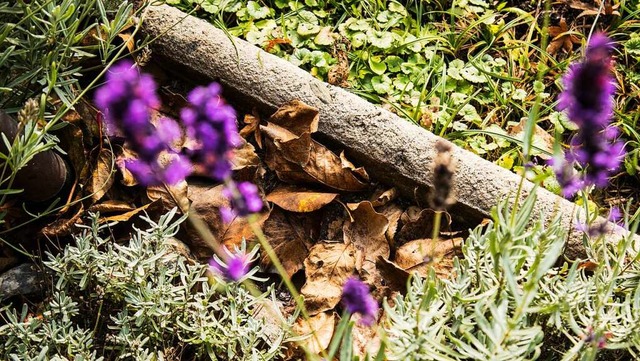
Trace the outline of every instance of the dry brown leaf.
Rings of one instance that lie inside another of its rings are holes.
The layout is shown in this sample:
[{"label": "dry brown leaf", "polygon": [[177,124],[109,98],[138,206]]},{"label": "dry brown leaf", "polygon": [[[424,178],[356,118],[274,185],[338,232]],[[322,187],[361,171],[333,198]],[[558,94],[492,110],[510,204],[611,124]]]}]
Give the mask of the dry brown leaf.
[{"label": "dry brown leaf", "polygon": [[64,127],[58,132],[56,134],[60,141],[59,145],[67,154],[67,159],[72,165],[76,181],[81,184],[84,184],[90,174],[90,162],[87,161],[87,148],[84,142],[84,135],[81,127],[73,123],[66,123]]},{"label": "dry brown leaf", "polygon": [[190,204],[188,196],[188,185],[186,181],[182,181],[174,185],[165,184],[161,185],[147,187],[146,193],[148,198],[152,201],[161,200],[164,211],[168,211],[176,207],[183,213],[188,212]]},{"label": "dry brown leaf", "polygon": [[389,223],[387,230],[385,234],[388,241],[391,247],[394,248],[396,235],[398,229],[399,223],[401,217],[404,212],[397,204],[393,203],[388,203],[382,207],[378,207],[377,211],[382,214],[386,217]]},{"label": "dry brown leaf", "polygon": [[352,245],[346,245],[342,243],[323,243],[315,244],[311,249],[309,255],[304,262],[306,278],[306,282],[300,291],[305,298],[305,304],[309,313],[313,315],[332,309],[339,303],[342,292],[342,288],[346,279],[352,275],[355,270],[355,250]]},{"label": "dry brown leaf", "polygon": [[549,35],[552,39],[547,47],[546,51],[551,55],[555,55],[562,48],[566,53],[570,53],[573,49],[574,44],[580,45],[580,39],[575,35],[570,33],[569,28],[564,18],[561,18],[558,26],[549,26],[548,29]]},{"label": "dry brown leaf", "polygon": [[[573,9],[582,10],[584,11],[575,18],[579,18],[583,16],[612,15],[616,16],[620,16],[620,12],[618,10],[620,4],[611,4],[611,0],[595,0],[596,5],[587,4],[583,2],[576,0],[569,0],[569,6]],[[602,1],[606,2],[602,8],[602,12],[601,13],[600,8]]]},{"label": "dry brown leaf", "polygon": [[[422,209],[412,206],[405,210],[400,219],[403,225],[397,235],[397,239],[403,241],[408,241],[418,239],[431,237],[433,232],[435,211],[428,209]],[[443,213],[440,230],[448,229],[451,223],[451,219],[449,213]]]},{"label": "dry brown leaf", "polygon": [[126,148],[122,148],[122,150],[116,161],[117,167],[121,174],[122,178],[121,183],[126,186],[130,186],[131,187],[139,184],[133,175],[126,167],[126,163],[127,161],[136,159],[135,154]]},{"label": "dry brown leaf", "polygon": [[400,293],[404,294],[406,292],[407,282],[410,274],[394,262],[382,257],[378,257],[376,261],[376,265],[382,277],[383,284],[391,294],[386,296],[390,299],[392,299],[394,293]]},{"label": "dry brown leaf", "polygon": [[388,219],[382,214],[375,211],[370,201],[364,201],[357,204],[348,204],[350,211],[351,221],[345,222],[343,228],[344,240],[345,244],[352,244],[355,248],[364,252],[367,260],[374,263],[379,255],[388,259],[390,252],[389,245],[385,234],[387,230],[389,223]]},{"label": "dry brown leaf", "polygon": [[81,203],[77,212],[70,218],[62,218],[55,221],[51,223],[42,229],[41,232],[46,238],[62,237],[70,235],[75,229],[76,225],[82,224],[81,216],[84,214],[84,207]]},{"label": "dry brown leaf", "polygon": [[107,213],[122,212],[127,212],[136,209],[132,205],[126,202],[117,200],[108,200],[101,203],[92,205],[89,209],[90,212],[99,212],[103,214]]},{"label": "dry brown leaf", "polygon": [[380,333],[378,332],[376,327],[372,327],[356,322],[352,330],[353,354],[359,356],[361,360],[365,360],[365,353],[371,356],[377,354],[380,349],[381,341]]},{"label": "dry brown leaf", "polygon": [[127,48],[130,54],[133,54],[135,50],[135,43],[132,34],[128,33],[121,33],[117,36],[120,37],[126,45]]},{"label": "dry brown leaf", "polygon": [[253,133],[256,143],[261,150],[263,147],[261,131],[259,126],[261,120],[257,112],[253,112],[253,114],[249,114],[245,115],[243,122],[247,125],[241,129],[239,133],[241,137],[246,139]]},{"label": "dry brown leaf", "polygon": [[[271,212],[263,227],[263,231],[269,243],[290,277],[301,269],[312,245],[313,230],[305,224],[304,215],[288,214],[276,207]],[[263,252],[261,263],[267,266],[271,264],[267,254]]]},{"label": "dry brown leaf", "polygon": [[363,167],[355,167],[355,165],[347,159],[345,154],[343,150],[340,154],[340,158],[341,164],[343,169],[347,169],[350,170],[362,180],[362,181],[367,182],[370,180],[368,175],[366,171]]},{"label": "dry brown leaf", "polygon": [[294,100],[279,108],[267,121],[288,130],[299,137],[304,133],[313,133],[318,130],[319,116],[318,109],[307,105],[299,100]]},{"label": "dry brown leaf", "polygon": [[394,200],[398,197],[398,191],[394,186],[393,188],[387,189],[383,188],[379,188],[374,192],[370,198],[371,203],[374,207],[378,207],[383,206],[390,202]]},{"label": "dry brown leaf", "polygon": [[[398,248],[395,258],[395,263],[403,269],[409,272],[416,272],[422,276],[426,276],[431,266],[433,266],[438,276],[445,278],[450,277],[453,266],[453,257],[462,255],[460,250],[463,240],[462,238],[454,238],[452,239],[439,239],[434,243],[432,239],[418,239],[407,243]],[[425,255],[428,255],[431,261],[425,259]]]},{"label": "dry brown leaf", "polygon": [[103,148],[98,156],[97,163],[92,173],[91,181],[91,185],[89,188],[89,192],[91,193],[91,197],[94,202],[100,200],[112,186],[114,181],[114,174],[115,164],[112,152],[109,149]]},{"label": "dry brown leaf", "polygon": [[261,167],[260,159],[256,153],[253,145],[243,140],[243,142],[240,147],[236,148],[232,151],[231,162],[234,173],[234,179],[238,181],[255,181],[256,174],[257,174]]},{"label": "dry brown leaf", "polygon": [[390,256],[390,247],[386,235],[389,223],[388,219],[383,215],[375,211],[370,201],[364,201],[358,204],[352,204],[348,205],[350,209],[351,221],[346,221],[343,227],[344,240],[345,244],[353,245],[357,251],[356,256],[356,266],[364,282],[374,287],[373,293],[375,297],[383,297],[386,293],[381,274],[376,265],[376,262],[379,256],[386,259]]},{"label": "dry brown leaf", "polygon": [[[536,155],[543,159],[551,159],[551,154],[553,154],[553,149],[555,141],[555,138],[538,125],[535,125],[532,145],[547,152],[542,152],[532,148],[532,155]],[[509,135],[515,138],[523,141],[525,136],[527,118],[525,116],[517,125],[509,127],[507,130]]]},{"label": "dry brown leaf", "polygon": [[290,183],[319,183],[338,190],[349,191],[359,191],[367,188],[367,184],[359,179],[368,180],[364,169],[355,167],[343,157],[342,159],[320,144],[311,139],[311,134],[317,130],[318,116],[316,109],[309,107],[298,101],[294,101],[290,104],[284,106],[274,114],[266,125],[260,126],[265,137],[266,149],[265,161],[270,168],[274,170],[281,180]]},{"label": "dry brown leaf", "polygon": [[[255,235],[251,229],[250,225],[245,217],[237,217],[227,224],[222,221],[220,214],[220,207],[229,207],[229,202],[222,193],[223,185],[207,186],[190,185],[187,200],[191,200],[191,210],[201,218],[209,228],[216,240],[231,249],[235,246],[239,246],[243,238],[250,241],[255,239]],[[211,255],[212,250],[211,245],[206,242],[199,233],[192,229],[189,232],[191,239],[190,245],[194,253],[200,258],[204,258]],[[269,210],[258,215],[257,226],[261,227],[269,215]]]},{"label": "dry brown leaf", "polygon": [[273,203],[286,210],[293,212],[313,212],[323,207],[333,201],[338,195],[337,193],[318,192],[295,186],[289,186],[285,185],[277,188],[267,195],[265,200]]},{"label": "dry brown leaf", "polygon": [[316,355],[327,349],[333,336],[336,320],[336,314],[333,312],[322,312],[310,317],[308,321],[301,318],[293,325],[293,331],[300,336],[307,336],[305,339],[299,342],[309,353]]},{"label": "dry brown leaf", "polygon": [[124,213],[112,216],[101,218],[99,220],[100,223],[116,221],[119,222],[124,222],[128,221],[133,217],[141,213],[149,208],[152,208],[161,204],[161,200],[155,200],[154,202],[148,203],[143,206],[134,209]]},{"label": "dry brown leaf", "polygon": [[367,189],[368,185],[359,179],[356,175],[363,176],[360,173],[366,174],[362,168],[352,170],[352,166],[343,166],[341,159],[328,149],[320,144],[312,140],[312,152],[308,163],[303,166],[305,172],[322,184],[338,190],[349,191],[359,191]]}]

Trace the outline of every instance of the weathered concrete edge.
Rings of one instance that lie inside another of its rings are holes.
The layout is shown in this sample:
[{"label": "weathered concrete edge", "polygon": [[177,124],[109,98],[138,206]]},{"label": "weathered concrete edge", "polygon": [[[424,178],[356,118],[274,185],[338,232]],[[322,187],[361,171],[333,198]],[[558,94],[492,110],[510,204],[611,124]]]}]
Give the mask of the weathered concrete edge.
[{"label": "weathered concrete edge", "polygon": [[[436,153],[434,146],[439,137],[343,89],[324,83],[287,61],[267,53],[245,41],[230,37],[205,21],[188,15],[167,5],[150,6],[144,15],[143,30],[151,38],[159,37],[151,44],[153,54],[174,66],[183,67],[203,78],[220,82],[235,100],[264,112],[271,112],[294,98],[320,109],[319,133],[335,144],[343,146],[352,160],[365,167],[377,180],[397,186],[404,195],[413,197],[417,189],[429,189],[432,175],[430,166]],[[475,219],[489,214],[491,208],[507,194],[514,195],[521,177],[456,146],[453,155],[458,163],[455,185],[458,203],[451,211]],[[584,219],[584,212],[582,208],[543,189],[537,189],[538,200],[534,211],[536,215],[543,214],[547,220],[559,213],[563,225],[569,234],[565,255],[569,257],[583,257],[585,253],[582,241],[582,233],[576,229],[578,219]],[[626,231],[610,222],[606,227],[611,242],[616,240]],[[533,191],[533,184],[524,182],[523,195]]]}]

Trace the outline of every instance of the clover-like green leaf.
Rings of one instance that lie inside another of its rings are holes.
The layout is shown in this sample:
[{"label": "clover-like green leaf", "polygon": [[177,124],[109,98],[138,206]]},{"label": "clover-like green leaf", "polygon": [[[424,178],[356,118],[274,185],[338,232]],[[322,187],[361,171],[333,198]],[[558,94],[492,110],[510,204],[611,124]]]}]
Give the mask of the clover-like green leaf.
[{"label": "clover-like green leaf", "polygon": [[380,56],[369,56],[368,61],[369,66],[372,71],[376,74],[381,75],[386,72],[387,68],[387,66]]},{"label": "clover-like green leaf", "polygon": [[247,12],[250,17],[254,19],[263,19],[269,16],[270,15],[272,10],[269,7],[265,6],[261,6],[258,2],[254,1],[248,1],[246,7]]},{"label": "clover-like green leaf", "polygon": [[625,50],[629,53],[638,56],[640,56],[640,34],[636,33],[631,33],[630,35],[630,39],[625,42],[624,45]]},{"label": "clover-like green leaf", "polygon": [[389,71],[394,72],[400,72],[401,70],[401,64],[403,63],[403,59],[399,57],[394,55],[390,55],[385,58],[384,61],[387,65]]},{"label": "clover-like green leaf", "polygon": [[393,42],[393,37],[390,32],[384,31],[380,31],[369,29],[367,32],[367,40],[374,46],[380,49],[387,49],[391,47]]},{"label": "clover-like green leaf", "polygon": [[391,92],[392,88],[392,84],[390,78],[386,75],[376,75],[378,76],[374,76],[371,80],[371,86],[372,84],[374,90],[379,94],[387,94]]},{"label": "clover-like green leaf", "polygon": [[319,25],[308,23],[302,23],[301,21],[296,29],[297,33],[303,36],[308,36],[312,35],[317,34],[319,33],[321,29]]},{"label": "clover-like green leaf", "polygon": [[314,43],[318,45],[322,45],[326,46],[330,45],[334,43],[334,34],[332,31],[331,27],[327,26],[323,27],[322,27],[315,37],[314,39]]},{"label": "clover-like green leaf", "polygon": [[406,9],[403,5],[396,1],[390,1],[388,4],[388,10],[392,12],[397,13],[403,16],[407,16],[408,14]]},{"label": "clover-like green leaf", "polygon": [[480,73],[480,72],[476,67],[472,66],[466,66],[466,67],[460,70],[460,76],[461,76],[466,80],[473,83],[483,83],[487,82],[485,75]]}]

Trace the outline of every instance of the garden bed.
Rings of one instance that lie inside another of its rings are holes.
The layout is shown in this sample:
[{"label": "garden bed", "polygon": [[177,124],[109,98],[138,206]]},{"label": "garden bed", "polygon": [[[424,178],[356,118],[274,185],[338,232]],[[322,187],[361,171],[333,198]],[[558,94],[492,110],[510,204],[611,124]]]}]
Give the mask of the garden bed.
[{"label": "garden bed", "polygon": [[[151,6],[145,15],[143,27],[148,36],[157,37],[151,44],[155,60],[166,69],[182,69],[175,75],[189,74],[192,79],[206,79],[219,81],[225,88],[231,101],[247,109],[254,107],[263,114],[270,114],[280,106],[296,99],[319,109],[321,116],[318,131],[320,138],[328,140],[334,149],[343,150],[359,165],[364,166],[373,177],[389,185],[397,187],[404,196],[418,198],[430,189],[433,176],[430,165],[435,157],[435,143],[439,137],[384,110],[341,88],[321,82],[305,71],[240,39],[234,38],[203,20],[197,19],[169,6]],[[492,207],[505,195],[515,196],[521,177],[456,146],[452,156],[459,162],[455,179],[455,191],[458,202],[450,211],[454,217],[476,221],[488,216]],[[566,248],[566,255],[571,258],[585,255],[581,232],[577,226],[585,219],[582,207],[542,189],[537,189],[538,200],[533,215],[543,214],[547,220],[561,214],[563,226],[571,232]],[[606,233],[615,241],[624,230],[609,222]],[[525,195],[535,189],[532,183],[524,181],[521,192]]]}]

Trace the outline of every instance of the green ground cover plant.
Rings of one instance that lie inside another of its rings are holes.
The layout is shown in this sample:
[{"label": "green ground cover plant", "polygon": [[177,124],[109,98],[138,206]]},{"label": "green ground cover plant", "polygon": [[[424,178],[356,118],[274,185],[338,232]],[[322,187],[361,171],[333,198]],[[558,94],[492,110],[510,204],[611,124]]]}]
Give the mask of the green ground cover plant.
[{"label": "green ground cover plant", "polygon": [[[553,153],[554,138],[566,142],[577,128],[563,114],[555,109],[557,95],[561,89],[560,76],[580,54],[579,48],[596,29],[605,29],[619,44],[617,70],[619,90],[616,101],[616,124],[621,127],[629,151],[617,186],[596,197],[597,203],[603,204],[630,194],[629,184],[637,184],[638,160],[637,87],[638,57],[638,24],[636,19],[640,11],[634,2],[616,1],[615,12],[607,13],[603,3],[584,13],[574,8],[551,5],[544,11],[532,2],[487,1],[481,0],[419,1],[317,1],[167,0],[168,3],[207,19],[217,26],[299,66],[321,79],[346,88],[459,145],[516,172],[522,172],[525,156],[520,150],[524,139],[523,120],[531,116],[537,101],[539,105],[535,111],[536,127],[532,152],[542,161]],[[560,189],[544,161],[531,167],[527,177],[540,179],[546,188],[559,194]],[[580,16],[567,28],[564,18]],[[569,49],[561,50],[565,40],[570,41]]]}]

